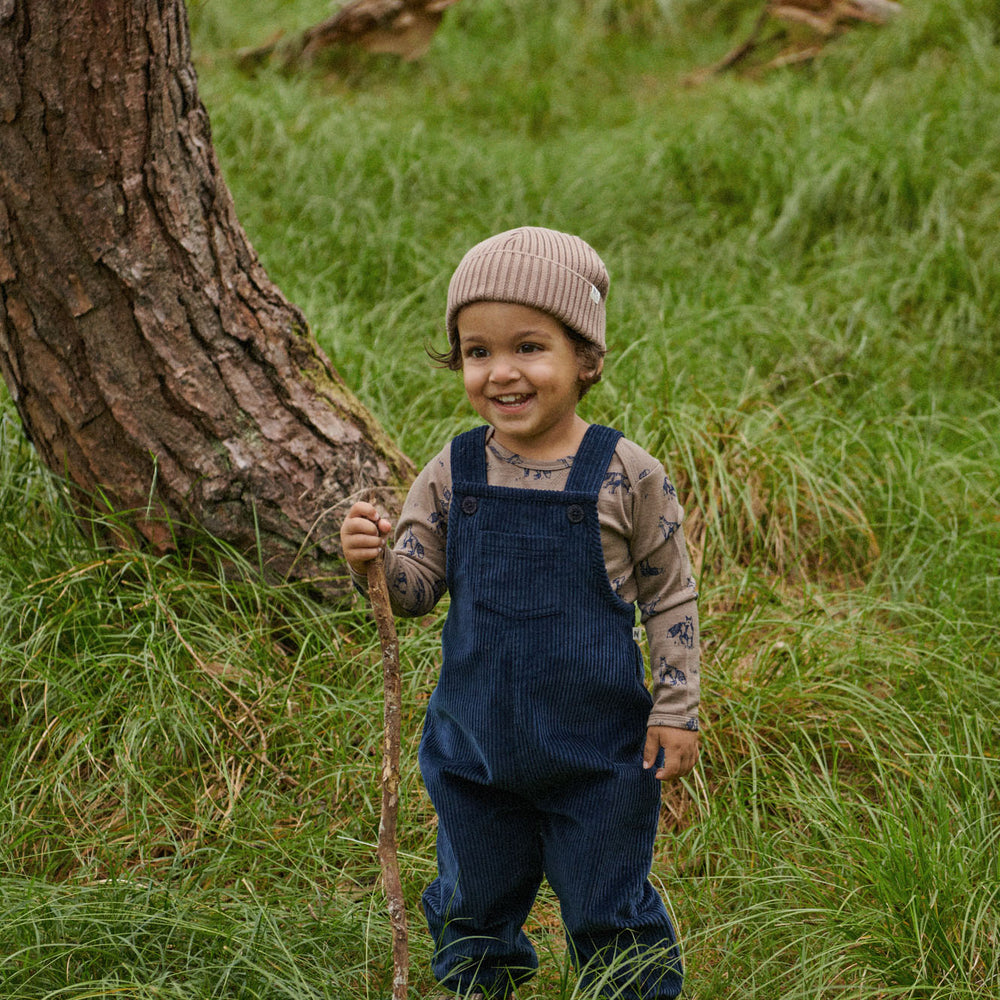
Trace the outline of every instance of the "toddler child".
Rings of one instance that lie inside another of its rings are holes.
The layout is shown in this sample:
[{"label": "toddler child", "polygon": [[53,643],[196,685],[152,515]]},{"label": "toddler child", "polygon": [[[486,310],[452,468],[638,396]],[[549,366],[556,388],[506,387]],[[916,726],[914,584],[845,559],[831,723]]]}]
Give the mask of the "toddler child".
[{"label": "toddler child", "polygon": [[[449,592],[440,677],[429,701],[419,753],[421,772],[438,816],[437,877],[423,895],[424,914],[434,940],[433,971],[445,988],[504,999],[537,968],[537,956],[522,928],[544,875],[558,898],[570,952],[585,985],[599,983],[601,992],[647,1000],[678,996],[683,978],[675,933],[662,901],[648,879],[659,812],[660,780],[689,773],[697,759],[698,659],[697,595],[681,527],[682,510],[661,464],[615,429],[589,424],[576,412],[579,399],[603,372],[608,274],[597,252],[577,236],[527,226],[491,237],[468,251],[450,281],[446,318],[450,350],[441,360],[462,374],[468,399],[486,423],[453,439],[419,474],[406,499],[385,567],[396,614],[422,616]],[[364,502],[353,505],[340,531],[344,553],[358,585],[392,527],[373,506]],[[652,695],[647,691],[642,653],[633,636],[637,606],[651,651]]]}]

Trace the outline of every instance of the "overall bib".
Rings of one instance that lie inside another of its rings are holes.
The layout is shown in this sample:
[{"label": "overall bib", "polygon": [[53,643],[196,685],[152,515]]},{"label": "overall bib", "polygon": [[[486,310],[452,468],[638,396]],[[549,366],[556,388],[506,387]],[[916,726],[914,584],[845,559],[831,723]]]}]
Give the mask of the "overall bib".
[{"label": "overall bib", "polygon": [[420,749],[421,772],[438,816],[438,876],[423,895],[424,911],[435,945],[432,969],[444,986],[462,993],[474,988],[502,998],[537,969],[537,957],[522,928],[544,875],[557,895],[571,952],[585,983],[600,980],[624,998],[676,997],[681,987],[681,966],[671,921],[648,877],[659,812],[660,784],[641,762],[651,698],[645,688],[642,653],[633,639],[634,608],[616,596],[606,575],[596,499],[621,432],[592,424],[575,458],[565,491],[518,489],[487,484],[484,426],[456,437],[451,447],[452,487],[447,544],[447,580],[451,603],[443,634],[443,661],[438,684],[429,702]]}]

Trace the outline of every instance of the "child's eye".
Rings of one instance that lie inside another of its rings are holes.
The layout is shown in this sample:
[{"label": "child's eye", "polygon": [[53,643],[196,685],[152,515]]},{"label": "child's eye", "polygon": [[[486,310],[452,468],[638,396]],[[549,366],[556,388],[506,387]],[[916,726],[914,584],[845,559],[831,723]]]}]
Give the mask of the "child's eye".
[{"label": "child's eye", "polygon": [[479,359],[484,358],[489,354],[484,347],[474,346],[466,349],[464,353],[464,356],[471,359]]},{"label": "child's eye", "polygon": [[518,349],[518,353],[533,353],[544,350],[541,345],[529,342],[519,345]]}]

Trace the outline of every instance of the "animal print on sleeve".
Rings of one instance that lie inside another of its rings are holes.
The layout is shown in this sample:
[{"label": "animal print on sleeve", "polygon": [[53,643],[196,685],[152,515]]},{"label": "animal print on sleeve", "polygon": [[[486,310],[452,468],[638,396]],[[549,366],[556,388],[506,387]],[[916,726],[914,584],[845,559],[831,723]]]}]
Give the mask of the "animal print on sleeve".
[{"label": "animal print on sleeve", "polygon": [[[395,530],[393,548],[386,553],[386,573],[392,606],[395,613],[402,616],[418,616],[430,611],[446,591],[445,576],[445,560],[448,514],[451,499],[450,446],[424,467],[411,487]],[[363,582],[355,577],[355,583],[363,587]]]},{"label": "animal print on sleeve", "polygon": [[682,526],[683,516],[676,491],[661,465],[629,441],[625,449],[620,449],[628,480],[634,484],[628,495],[631,530],[630,546],[637,603],[649,644],[654,704],[648,724],[698,729],[699,677],[699,655],[697,594]]}]

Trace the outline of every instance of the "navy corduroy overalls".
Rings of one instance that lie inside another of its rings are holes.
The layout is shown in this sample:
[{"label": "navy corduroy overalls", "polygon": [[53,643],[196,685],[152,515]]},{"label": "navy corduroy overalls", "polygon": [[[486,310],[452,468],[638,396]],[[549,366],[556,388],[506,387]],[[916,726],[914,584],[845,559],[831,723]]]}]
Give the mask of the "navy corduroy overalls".
[{"label": "navy corduroy overalls", "polygon": [[681,966],[673,928],[662,902],[648,879],[659,809],[660,782],[640,764],[651,701],[644,685],[642,654],[633,638],[634,608],[615,595],[605,570],[596,499],[621,432],[591,424],[573,463],[565,491],[516,489],[486,483],[485,425],[455,438],[451,448],[452,489],[447,538],[447,580],[451,603],[443,634],[443,660],[439,681],[429,703],[420,750],[421,771],[438,816],[438,876],[423,895],[425,915],[436,944],[432,969],[444,986],[463,993],[473,988],[502,997],[537,969],[537,957],[522,928],[544,874],[556,893],[571,950],[586,983],[604,975],[616,956],[638,956],[607,980],[608,991],[624,987],[621,997],[675,997],[681,989]]}]

